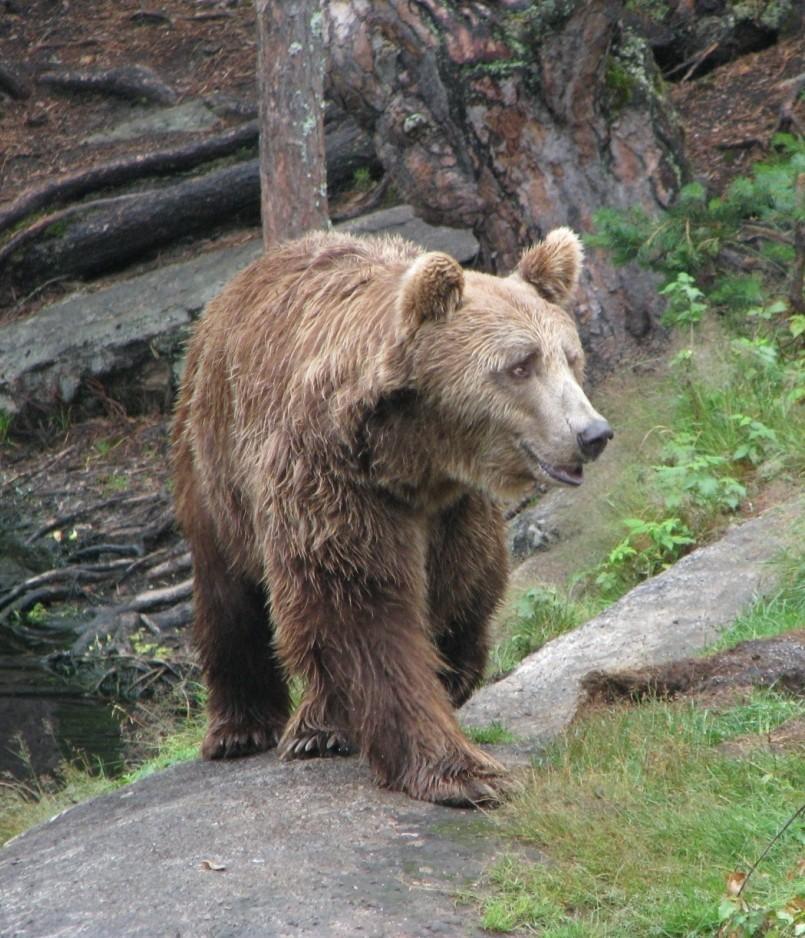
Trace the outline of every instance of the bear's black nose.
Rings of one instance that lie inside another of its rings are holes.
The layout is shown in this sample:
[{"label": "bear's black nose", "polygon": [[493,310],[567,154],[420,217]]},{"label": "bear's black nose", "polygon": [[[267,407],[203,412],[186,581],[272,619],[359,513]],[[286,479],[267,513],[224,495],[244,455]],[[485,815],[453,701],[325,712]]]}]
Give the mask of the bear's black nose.
[{"label": "bear's black nose", "polygon": [[607,421],[603,419],[595,419],[583,430],[577,434],[577,442],[585,460],[594,460],[602,453],[608,442],[615,435]]}]

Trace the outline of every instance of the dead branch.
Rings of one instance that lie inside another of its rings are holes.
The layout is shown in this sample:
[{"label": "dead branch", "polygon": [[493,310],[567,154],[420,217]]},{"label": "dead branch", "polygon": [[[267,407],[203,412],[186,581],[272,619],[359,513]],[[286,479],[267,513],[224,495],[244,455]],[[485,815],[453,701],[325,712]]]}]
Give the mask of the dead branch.
[{"label": "dead branch", "polygon": [[[188,579],[174,586],[142,592],[121,604],[97,607],[91,610],[92,618],[70,650],[75,655],[83,654],[96,639],[103,637],[113,638],[130,634],[142,622],[152,629],[155,625],[159,634],[169,627],[186,624],[192,617],[192,602],[182,602],[188,600],[192,593],[192,580]],[[150,623],[145,623],[143,613],[162,606],[175,607],[162,614],[153,614],[149,616]]]},{"label": "dead branch", "polygon": [[125,604],[126,608],[132,610],[140,612],[166,605],[171,605],[181,600],[189,598],[192,594],[192,579],[187,579],[173,586],[150,590],[146,591],[135,596]]},{"label": "dead branch", "polygon": [[129,565],[129,558],[125,558],[104,563],[80,565],[72,564],[59,568],[55,568],[27,579],[11,589],[7,593],[0,601],[0,611],[13,604],[16,599],[42,586],[56,582],[65,581],[75,584],[90,582],[98,582],[109,578],[109,574]]},{"label": "dead branch", "polygon": [[686,68],[691,66],[680,81],[687,81],[692,74],[720,45],[726,34],[724,34],[709,46],[702,51],[698,51],[683,61],[664,73],[663,77],[667,79]]},{"label": "dead branch", "polygon": [[0,212],[0,231],[6,230],[28,215],[46,206],[53,206],[71,199],[82,197],[99,189],[122,185],[150,175],[162,175],[189,169],[208,161],[230,155],[243,148],[256,145],[260,128],[255,120],[246,124],[214,137],[192,144],[134,156],[76,172],[23,192],[6,210]]},{"label": "dead branch", "polygon": [[100,556],[102,554],[107,553],[122,555],[129,558],[133,555],[140,558],[143,554],[143,549],[141,545],[137,544],[105,543],[99,543],[82,548],[74,552],[70,558],[70,562],[74,563],[79,560]]},{"label": "dead branch", "polygon": [[52,465],[75,449],[75,445],[71,445],[51,456],[45,463],[34,468],[18,473],[0,484],[0,492],[4,491],[12,486],[24,480],[29,479],[41,474],[51,467]]},{"label": "dead branch", "polygon": [[141,614],[140,620],[152,630],[156,629],[156,634],[160,634],[185,627],[193,620],[193,604],[191,600],[176,605],[163,612],[151,615]]},{"label": "dead branch", "polygon": [[29,536],[24,543],[28,546],[41,537],[80,518],[109,507],[125,504],[131,507],[163,500],[167,501],[168,496],[163,491],[139,496],[124,495],[114,496],[104,500],[86,505],[52,519]]},{"label": "dead branch", "polygon": [[192,559],[189,551],[185,551],[177,557],[169,559],[151,568],[145,576],[148,580],[166,577],[179,572],[184,572],[190,569],[192,565]]},{"label": "dead branch", "polygon": [[172,25],[171,17],[162,12],[154,10],[143,10],[141,9],[129,15],[128,20],[136,24],[159,25]]},{"label": "dead branch", "polygon": [[92,92],[101,93],[136,101],[142,99],[164,105],[174,104],[178,98],[176,92],[165,83],[152,69],[142,65],[135,65],[103,70],[67,70],[60,72],[46,72],[38,76],[39,83],[67,91]]},{"label": "dead branch", "polygon": [[6,623],[14,613],[24,613],[39,604],[48,605],[61,600],[74,598],[83,592],[76,581],[66,586],[50,587],[42,587],[17,598],[17,600],[4,608],[0,615],[0,623]]},{"label": "dead branch", "polygon": [[[128,566],[120,577],[116,581],[116,585],[118,586],[135,573],[150,566],[167,555],[170,556],[177,551],[184,549],[185,545],[183,543],[175,546],[163,548],[153,551],[134,561]],[[150,573],[145,576],[150,579]]]}]

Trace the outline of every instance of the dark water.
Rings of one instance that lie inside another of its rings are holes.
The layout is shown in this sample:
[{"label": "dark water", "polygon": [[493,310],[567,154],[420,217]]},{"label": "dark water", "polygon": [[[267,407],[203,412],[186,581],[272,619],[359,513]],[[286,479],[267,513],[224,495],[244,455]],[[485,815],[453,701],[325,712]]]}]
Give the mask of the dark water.
[{"label": "dark water", "polygon": [[0,773],[9,772],[18,777],[51,772],[65,759],[79,758],[88,765],[113,772],[120,766],[122,750],[119,726],[108,703],[88,695],[84,689],[49,671],[46,654],[23,652],[11,647],[5,634],[0,636]]}]

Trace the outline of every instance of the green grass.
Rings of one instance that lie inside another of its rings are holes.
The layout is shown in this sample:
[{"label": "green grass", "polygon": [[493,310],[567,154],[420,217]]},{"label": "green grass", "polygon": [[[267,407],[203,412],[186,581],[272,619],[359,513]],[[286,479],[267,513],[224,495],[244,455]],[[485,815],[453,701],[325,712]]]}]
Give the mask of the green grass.
[{"label": "green grass", "polygon": [[777,560],[776,565],[782,572],[782,585],[773,595],[757,600],[750,608],[740,615],[729,629],[722,634],[717,642],[709,648],[708,652],[719,651],[731,648],[745,641],[771,637],[792,630],[805,628],[805,551],[801,548],[787,552]]},{"label": "green grass", "polygon": [[[717,714],[691,705],[656,702],[594,715],[577,725],[549,750],[543,764],[535,769],[525,792],[497,816],[502,831],[514,842],[535,846],[546,852],[546,862],[534,862],[512,854],[490,870],[482,903],[483,926],[492,932],[531,928],[546,938],[581,936],[588,938],[714,935],[718,929],[727,875],[736,870],[746,871],[803,800],[805,754],[753,751],[750,758],[731,758],[715,748],[723,740],[750,733],[764,734],[790,718],[805,715],[805,704],[768,692],[756,692],[748,702]],[[805,882],[795,871],[805,840],[801,826],[780,839],[746,886],[744,899],[764,910],[779,910],[805,890]]]},{"label": "green grass", "polygon": [[475,727],[462,727],[467,737],[477,744],[482,745],[509,744],[516,742],[516,736],[509,731],[499,722],[493,722],[487,725]]},{"label": "green grass", "polygon": [[538,649],[548,641],[570,630],[583,622],[591,613],[591,608],[579,602],[574,602],[557,590],[535,587],[526,591],[515,604],[512,616],[509,620],[506,637],[493,648],[488,668],[489,675],[494,678],[500,677],[513,669],[522,658]]}]

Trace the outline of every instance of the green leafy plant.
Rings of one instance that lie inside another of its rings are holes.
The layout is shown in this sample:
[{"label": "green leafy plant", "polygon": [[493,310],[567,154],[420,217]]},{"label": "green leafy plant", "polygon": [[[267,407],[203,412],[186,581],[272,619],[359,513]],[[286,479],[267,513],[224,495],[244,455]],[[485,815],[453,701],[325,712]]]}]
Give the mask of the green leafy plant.
[{"label": "green leafy plant", "polygon": [[689,504],[714,510],[736,510],[746,495],[746,488],[728,473],[729,464],[727,459],[722,456],[705,454],[697,450],[695,437],[686,433],[679,433],[666,445],[664,454],[668,464],[653,466],[656,483],[668,510],[675,511],[686,508]]},{"label": "green leafy plant", "polygon": [[629,534],[613,548],[596,572],[594,582],[606,598],[614,598],[636,583],[663,570],[680,557],[695,540],[689,528],[678,517],[670,517],[658,522],[633,518],[626,519],[623,523]]},{"label": "green leafy plant", "polygon": [[731,416],[742,436],[742,441],[732,454],[732,458],[737,461],[745,460],[754,465],[758,465],[772,453],[778,446],[778,438],[776,432],[760,421],[746,415],[738,413]]},{"label": "green leafy plant", "polygon": [[663,319],[664,324],[672,326],[690,325],[700,322],[707,309],[707,304],[703,302],[704,294],[695,284],[695,279],[685,272],[679,272],[659,293],[666,296],[669,300]]},{"label": "green leafy plant", "polygon": [[[663,274],[666,282],[661,292],[670,298],[665,320],[671,325],[697,323],[709,308],[725,316],[741,328],[762,326],[773,333],[781,329],[796,340],[805,333],[805,325],[798,318],[793,328],[785,327],[787,317],[802,316],[801,282],[792,277],[787,298],[768,299],[769,294],[778,294],[797,257],[796,230],[805,220],[805,205],[798,191],[798,181],[805,171],[805,139],[780,133],[774,139],[775,152],[769,160],[754,165],[750,176],[735,179],[723,194],[711,199],[701,183],[695,182],[682,187],[674,204],[659,217],[652,217],[639,208],[622,211],[604,207],[594,215],[596,232],[587,239],[591,245],[608,249],[617,265],[633,261]],[[729,256],[729,268],[722,260]]]}]

